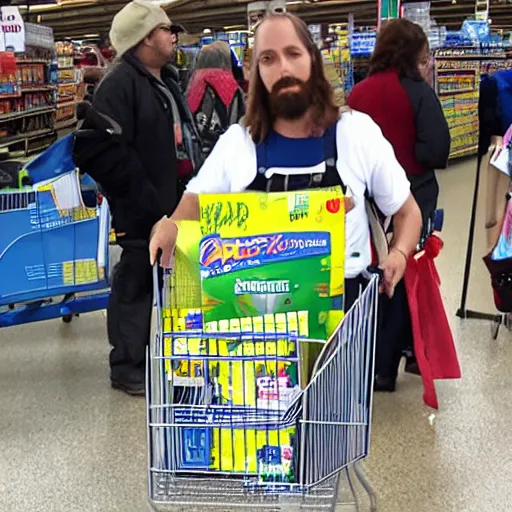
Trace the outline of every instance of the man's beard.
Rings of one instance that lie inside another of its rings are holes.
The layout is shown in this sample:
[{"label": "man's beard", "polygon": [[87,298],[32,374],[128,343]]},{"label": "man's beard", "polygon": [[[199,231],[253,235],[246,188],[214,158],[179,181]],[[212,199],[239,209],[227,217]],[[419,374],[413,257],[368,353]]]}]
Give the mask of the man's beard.
[{"label": "man's beard", "polygon": [[[270,93],[270,105],[272,116],[278,118],[289,120],[296,120],[301,118],[311,106],[311,93],[309,83],[304,82],[294,77],[283,77],[275,83]],[[294,90],[283,92],[282,91],[293,86]]]}]

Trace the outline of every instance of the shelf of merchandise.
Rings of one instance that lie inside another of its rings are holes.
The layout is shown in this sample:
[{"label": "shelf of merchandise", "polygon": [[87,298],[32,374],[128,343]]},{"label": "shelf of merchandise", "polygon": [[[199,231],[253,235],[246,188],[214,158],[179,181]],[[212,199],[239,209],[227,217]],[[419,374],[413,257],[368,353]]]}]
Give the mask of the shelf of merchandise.
[{"label": "shelf of merchandise", "polygon": [[43,64],[47,65],[48,61],[44,59],[26,59],[20,58],[16,60],[17,65],[39,64]]},{"label": "shelf of merchandise", "polygon": [[38,138],[48,135],[52,135],[56,132],[52,129],[46,129],[44,130],[36,130],[22,134],[16,135],[15,136],[2,138],[0,141],[0,148],[8,147],[17,143]]},{"label": "shelf of merchandise", "polygon": [[48,82],[48,72],[49,60],[38,58],[31,58],[27,53],[27,59],[19,55],[16,61],[17,67],[16,73],[4,78],[12,92],[5,95],[0,95],[0,147],[3,153],[11,157],[13,153],[27,156],[30,152],[47,148],[54,141],[54,124],[56,108],[55,103],[55,92],[56,86]]},{"label": "shelf of merchandise", "polygon": [[56,130],[61,130],[71,128],[77,123],[75,108],[78,101],[80,82],[77,78],[77,71],[74,64],[74,54],[75,50],[72,44],[68,42],[57,42],[56,45],[58,68],[58,80],[56,100],[57,101]]},{"label": "shelf of merchandise", "polygon": [[448,123],[452,140],[450,158],[451,159],[475,155],[478,149],[479,125],[478,114],[479,88],[481,63],[479,58],[475,59],[473,54],[465,57],[437,56],[435,68],[436,74],[436,89]]},{"label": "shelf of merchandise", "polygon": [[0,122],[2,122],[14,120],[32,116],[54,112],[56,110],[55,107],[39,107],[41,108],[36,108],[18,112],[12,112],[5,114],[0,115]]}]

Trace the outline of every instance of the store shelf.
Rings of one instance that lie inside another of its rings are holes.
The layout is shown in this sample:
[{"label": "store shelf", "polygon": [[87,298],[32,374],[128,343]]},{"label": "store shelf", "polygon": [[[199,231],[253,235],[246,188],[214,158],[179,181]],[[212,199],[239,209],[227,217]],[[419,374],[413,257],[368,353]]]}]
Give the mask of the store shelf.
[{"label": "store shelf", "polygon": [[504,56],[480,55],[472,55],[450,56],[443,56],[437,55],[436,58],[438,61],[451,60],[464,61],[473,60],[477,61],[486,60],[504,60],[507,58]]},{"label": "store shelf", "polygon": [[59,87],[61,87],[73,85],[77,86],[80,85],[80,82],[74,81],[70,81],[72,82],[61,82],[56,85]]},{"label": "store shelf", "polygon": [[474,88],[468,88],[466,89],[455,90],[447,91],[440,91],[438,92],[439,96],[448,96],[466,93],[469,93],[476,92]]},{"label": "store shelf", "polygon": [[61,121],[56,123],[54,128],[58,131],[64,129],[73,127],[77,124],[78,120],[75,118],[71,118],[73,119],[69,119]]},{"label": "store shelf", "polygon": [[53,129],[46,129],[44,130],[39,130],[25,133],[25,134],[15,136],[7,138],[2,138],[0,141],[0,148],[8,147],[17,143],[45,136],[46,135],[51,135],[56,131]]},{"label": "store shelf", "polygon": [[74,99],[73,101],[68,101],[60,103],[57,104],[57,109],[74,106],[77,103]]},{"label": "store shelf", "polygon": [[28,64],[48,64],[49,61],[44,59],[31,59],[27,60],[20,59],[15,62],[19,65]]},{"label": "store shelf", "polygon": [[459,68],[438,68],[437,71],[439,73],[466,73],[474,75],[478,71],[474,68],[467,69]]},{"label": "store shelf", "polygon": [[54,112],[56,111],[55,107],[43,107],[39,108],[35,108],[20,112],[13,112],[5,114],[0,115],[0,121],[8,121],[22,118],[32,116],[48,113]]},{"label": "store shelf", "polygon": [[24,93],[28,93],[39,92],[51,91],[55,89],[55,86],[51,85],[36,85],[34,86],[22,86],[21,90],[23,94]]},{"label": "store shelf", "polygon": [[21,97],[21,93],[19,94],[6,94],[0,95],[0,100],[12,99],[19,98]]},{"label": "store shelf", "polygon": [[478,150],[478,144],[466,148],[462,148],[455,151],[451,153],[449,157],[450,159],[455,158],[466,156],[471,156],[476,154]]}]

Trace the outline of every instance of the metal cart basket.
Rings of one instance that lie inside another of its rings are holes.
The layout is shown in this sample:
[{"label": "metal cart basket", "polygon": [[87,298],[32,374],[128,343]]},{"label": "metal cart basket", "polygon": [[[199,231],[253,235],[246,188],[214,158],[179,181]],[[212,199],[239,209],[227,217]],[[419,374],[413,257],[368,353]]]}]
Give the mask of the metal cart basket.
[{"label": "metal cart basket", "polygon": [[[342,510],[360,510],[359,501],[352,487],[354,474],[365,492],[369,510],[376,510],[375,494],[357,463],[369,453],[378,290],[378,277],[373,275],[368,286],[323,347],[306,385],[292,387],[288,364],[298,361],[310,340],[299,338],[296,332],[278,332],[274,329],[241,326],[238,332],[206,332],[202,330],[201,309],[192,309],[197,290],[190,290],[186,277],[166,272],[163,276],[163,292],[155,271],[158,322],[157,331],[148,348],[147,405],[150,503],[155,510],[218,510],[229,511],[255,509],[267,511],[334,509],[340,502],[340,474],[348,484],[351,507]],[[293,348],[286,355],[274,348],[281,343]],[[253,377],[260,374],[256,387]]]}]

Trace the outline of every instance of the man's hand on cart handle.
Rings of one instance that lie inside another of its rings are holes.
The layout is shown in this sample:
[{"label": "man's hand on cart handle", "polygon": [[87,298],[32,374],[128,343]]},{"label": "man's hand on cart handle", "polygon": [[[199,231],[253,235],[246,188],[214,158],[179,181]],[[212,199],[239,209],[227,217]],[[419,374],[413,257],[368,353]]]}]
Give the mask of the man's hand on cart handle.
[{"label": "man's hand on cart handle", "polygon": [[149,249],[150,251],[150,262],[153,267],[157,262],[159,253],[161,253],[160,258],[160,266],[164,268],[172,268],[174,257],[174,251],[178,234],[178,228],[175,222],[166,216],[156,223],[152,230]]}]

